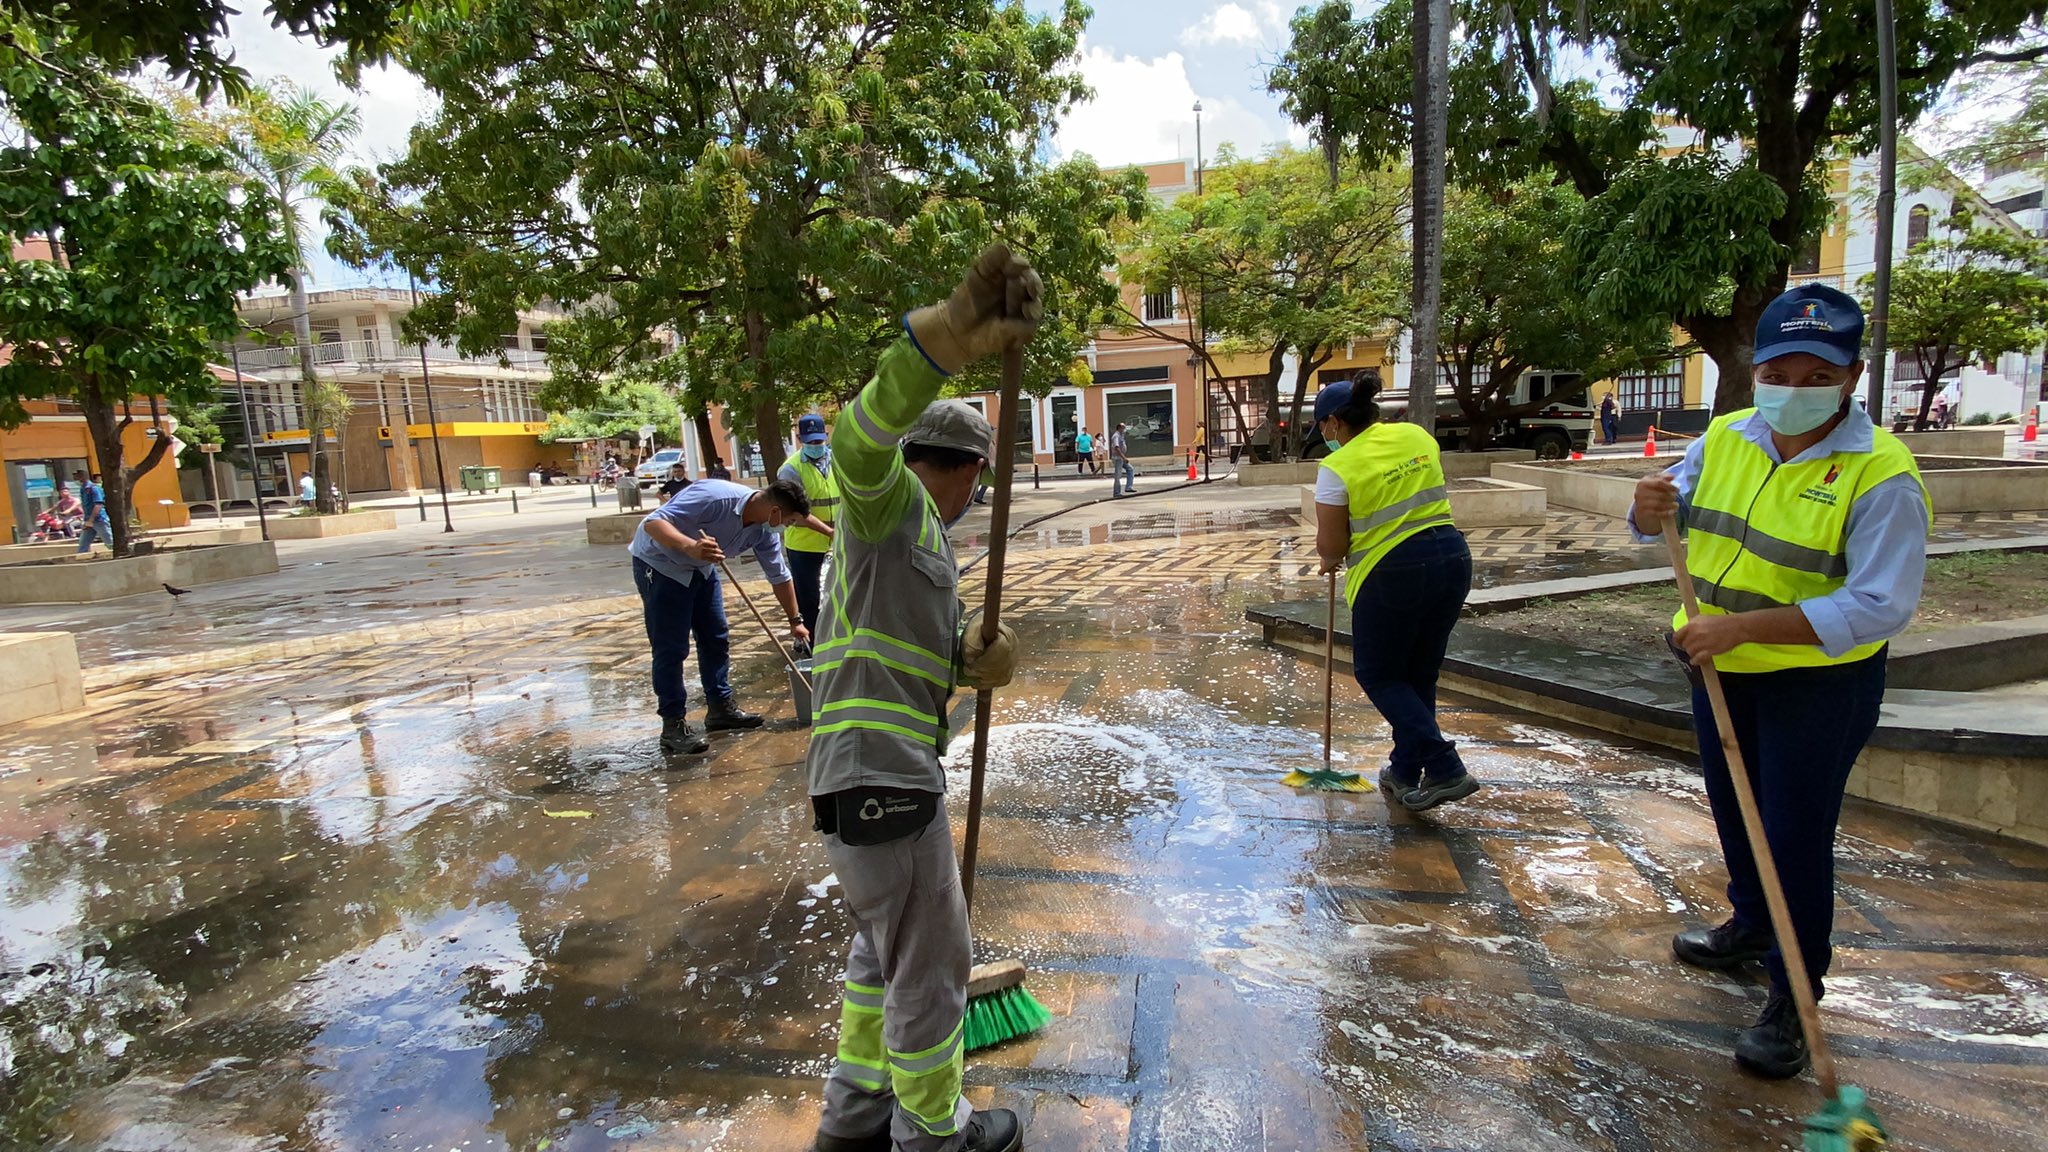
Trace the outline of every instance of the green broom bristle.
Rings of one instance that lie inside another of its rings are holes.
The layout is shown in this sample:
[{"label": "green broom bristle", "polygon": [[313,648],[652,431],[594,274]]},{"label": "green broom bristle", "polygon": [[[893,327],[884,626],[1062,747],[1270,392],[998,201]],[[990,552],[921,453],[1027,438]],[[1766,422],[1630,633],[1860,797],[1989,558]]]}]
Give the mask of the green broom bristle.
[{"label": "green broom bristle", "polygon": [[1357,773],[1348,773],[1322,769],[1306,772],[1296,769],[1284,776],[1281,782],[1287,786],[1314,790],[1364,792],[1374,791],[1374,784]]},{"label": "green broom bristle", "polygon": [[1838,1095],[1819,1112],[1807,1118],[1802,1144],[1804,1152],[1875,1152],[1887,1146],[1888,1136],[1876,1115],[1869,1109],[1863,1090],[1852,1085],[1842,1085]]},{"label": "green broom bristle", "polygon": [[968,1052],[989,1047],[1036,1032],[1052,1020],[1052,1013],[1035,999],[1023,986],[1017,985],[969,1000],[963,1027],[963,1046]]}]

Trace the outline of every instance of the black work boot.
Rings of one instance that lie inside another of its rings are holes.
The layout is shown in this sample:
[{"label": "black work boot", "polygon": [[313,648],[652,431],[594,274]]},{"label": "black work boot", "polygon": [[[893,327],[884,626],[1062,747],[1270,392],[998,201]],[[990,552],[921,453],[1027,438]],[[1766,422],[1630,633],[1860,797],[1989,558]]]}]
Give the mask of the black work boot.
[{"label": "black work boot", "polygon": [[1455,776],[1433,781],[1426,773],[1418,785],[1401,796],[1401,803],[1411,811],[1423,811],[1445,803],[1463,799],[1478,791],[1480,783],[1468,773],[1462,771]]},{"label": "black work boot", "polygon": [[1745,1070],[1770,1079],[1786,1079],[1796,1076],[1809,1064],[1809,1053],[1795,1004],[1789,995],[1774,993],[1769,999],[1757,1023],[1739,1033],[1734,1046],[1735,1061]]},{"label": "black work boot", "polygon": [[684,716],[664,717],[660,740],[661,750],[666,754],[696,754],[708,751],[709,743],[702,735],[691,728]]},{"label": "black work boot", "polygon": [[893,1152],[893,1143],[889,1128],[885,1127],[878,1132],[866,1137],[846,1137],[829,1134],[821,1130],[815,1135],[814,1146],[815,1152]]},{"label": "black work boot", "polygon": [[762,717],[741,710],[732,698],[710,701],[707,710],[706,728],[713,732],[759,728],[763,722]]},{"label": "black work boot", "polygon": [[1007,1109],[976,1110],[963,1129],[964,1141],[961,1146],[962,1152],[1017,1152],[1022,1143],[1022,1125],[1014,1111]]},{"label": "black work boot", "polygon": [[1684,931],[1673,938],[1672,947],[1675,958],[1694,967],[1719,971],[1733,971],[1748,963],[1764,960],[1774,942],[1770,932],[1739,928],[1732,917],[1714,929]]}]

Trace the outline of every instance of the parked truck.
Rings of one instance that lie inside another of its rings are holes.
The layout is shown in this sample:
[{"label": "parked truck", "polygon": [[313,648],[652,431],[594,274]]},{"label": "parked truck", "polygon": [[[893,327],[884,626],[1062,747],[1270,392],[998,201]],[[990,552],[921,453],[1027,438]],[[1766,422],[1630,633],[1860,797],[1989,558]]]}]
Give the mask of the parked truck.
[{"label": "parked truck", "polygon": [[[1508,413],[1495,418],[1487,441],[1488,447],[1532,449],[1539,459],[1562,459],[1587,447],[1597,419],[1580,372],[1539,369],[1524,372],[1498,410]],[[1470,423],[1455,394],[1447,390],[1438,393],[1435,436],[1445,450],[1462,450],[1469,446]],[[1404,418],[1409,404],[1405,394],[1382,398],[1381,409],[1390,418]],[[1528,407],[1540,399],[1539,407]]]}]

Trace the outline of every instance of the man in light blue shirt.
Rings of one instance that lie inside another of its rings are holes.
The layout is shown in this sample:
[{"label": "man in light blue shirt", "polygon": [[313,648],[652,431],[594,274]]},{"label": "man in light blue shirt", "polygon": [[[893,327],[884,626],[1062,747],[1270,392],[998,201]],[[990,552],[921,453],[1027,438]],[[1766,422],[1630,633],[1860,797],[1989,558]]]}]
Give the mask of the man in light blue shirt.
[{"label": "man in light blue shirt", "polygon": [[643,519],[629,547],[652,655],[652,682],[662,720],[661,749],[669,754],[707,751],[709,741],[689,727],[682,668],[693,634],[697,641],[700,681],[707,698],[707,731],[758,728],[762,718],[738,708],[729,685],[729,636],[718,573],[726,555],[752,549],[790,624],[791,638],[808,643],[777,529],[808,518],[809,502],[801,485],[778,479],[760,491],[728,480],[699,480]]}]

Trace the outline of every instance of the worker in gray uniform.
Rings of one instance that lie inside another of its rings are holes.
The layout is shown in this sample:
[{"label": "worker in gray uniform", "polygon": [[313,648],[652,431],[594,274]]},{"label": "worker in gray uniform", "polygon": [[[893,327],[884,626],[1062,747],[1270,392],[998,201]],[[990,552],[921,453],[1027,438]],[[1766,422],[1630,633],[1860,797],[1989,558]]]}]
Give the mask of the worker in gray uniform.
[{"label": "worker in gray uniform", "polygon": [[882,353],[874,377],[835,422],[831,446],[841,499],[814,667],[818,712],[806,763],[815,819],[855,924],[843,986],[841,1036],[815,1144],[820,1152],[1015,1152],[1022,1144],[1022,1124],[1007,1108],[976,1112],[961,1094],[964,1016],[971,941],[944,797],[948,702],[956,687],[995,688],[1010,682],[1016,638],[1006,626],[984,647],[976,617],[962,618],[955,558],[945,530],[963,516],[997,449],[989,422],[961,400],[934,403],[948,375],[1030,337],[1041,315],[1039,278],[1024,261],[996,245],[985,251],[946,302],[912,311],[904,320],[906,334]]}]

